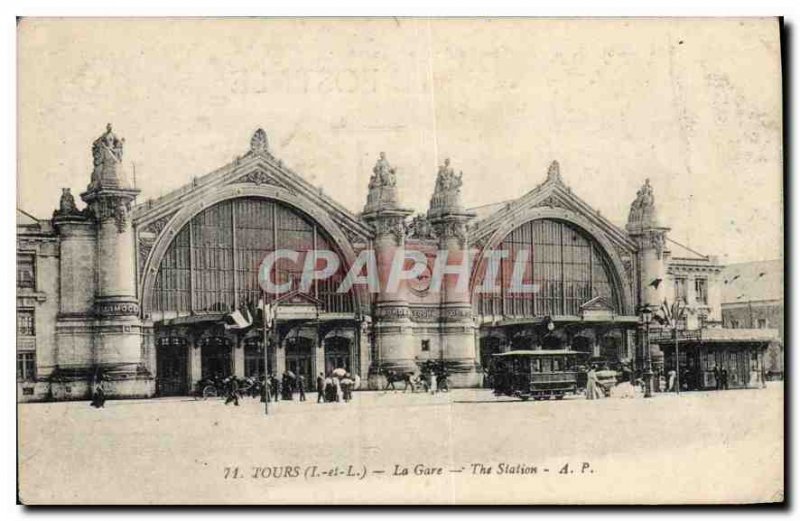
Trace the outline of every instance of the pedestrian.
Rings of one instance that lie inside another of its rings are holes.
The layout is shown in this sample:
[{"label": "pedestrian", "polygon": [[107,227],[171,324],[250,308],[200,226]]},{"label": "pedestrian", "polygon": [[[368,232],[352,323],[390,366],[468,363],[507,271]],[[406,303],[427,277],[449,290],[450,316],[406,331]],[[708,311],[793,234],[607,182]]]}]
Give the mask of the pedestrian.
[{"label": "pedestrian", "polygon": [[335,397],[335,401],[340,402],[342,401],[343,397],[343,392],[341,383],[341,379],[337,377],[334,377],[335,393],[336,393]]},{"label": "pedestrian", "polygon": [[599,384],[595,367],[591,365],[591,367],[587,374],[587,380],[586,395],[587,399],[591,400],[603,398],[604,394]]},{"label": "pedestrian", "polygon": [[728,385],[728,373],[727,369],[723,368],[720,373],[721,375],[722,389],[726,390],[729,388]]},{"label": "pedestrian", "polygon": [[305,390],[305,378],[303,375],[299,375],[297,381],[297,387],[299,394],[299,401],[306,401]]},{"label": "pedestrian", "polygon": [[273,373],[270,378],[270,389],[272,396],[272,400],[276,402],[280,400],[280,383],[276,375]]},{"label": "pedestrian", "polygon": [[317,403],[324,403],[325,401],[324,393],[325,389],[325,379],[323,373],[319,373],[319,374],[316,380],[317,398]]},{"label": "pedestrian", "polygon": [[91,406],[97,408],[104,408],[104,404],[106,399],[105,396],[102,379],[99,379],[93,387],[93,391],[92,395]]},{"label": "pedestrian", "polygon": [[226,394],[226,399],[225,404],[226,406],[233,401],[235,406],[239,406],[238,395],[238,380],[234,376],[230,376],[224,380],[225,384]]},{"label": "pedestrian", "polygon": [[335,385],[332,378],[329,373],[324,380],[325,388],[325,401],[329,403],[336,401],[336,390]]},{"label": "pedestrian", "polygon": [[282,389],[283,399],[289,401],[293,400],[293,385],[292,380],[288,372],[284,372],[282,378]]},{"label": "pedestrian", "polygon": [[261,403],[265,403],[268,399],[268,395],[269,393],[268,388],[268,384],[267,375],[265,374],[259,377],[258,381],[260,386],[260,399]]},{"label": "pedestrian", "polygon": [[673,392],[676,390],[675,385],[677,373],[676,373],[675,369],[670,369],[668,372],[668,392]]},{"label": "pedestrian", "polygon": [[353,381],[349,373],[346,373],[345,377],[342,379],[340,383],[342,391],[342,397],[345,402],[350,402],[352,395],[352,391]]},{"label": "pedestrian", "polygon": [[429,389],[431,394],[435,394],[437,391],[437,376],[435,371],[432,367],[431,369],[428,376],[429,380]]},{"label": "pedestrian", "polygon": [[717,390],[721,390],[722,388],[722,384],[721,373],[718,367],[715,365],[713,368],[713,374],[715,382],[715,389]]}]

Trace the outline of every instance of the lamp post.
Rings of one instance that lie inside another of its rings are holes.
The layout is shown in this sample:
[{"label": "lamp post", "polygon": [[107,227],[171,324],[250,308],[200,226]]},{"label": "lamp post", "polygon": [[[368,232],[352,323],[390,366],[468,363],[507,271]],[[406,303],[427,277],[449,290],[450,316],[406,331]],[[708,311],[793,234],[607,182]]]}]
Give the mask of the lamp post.
[{"label": "lamp post", "polygon": [[649,333],[650,323],[652,319],[652,311],[648,305],[643,305],[640,311],[645,330],[644,341],[645,369],[645,384],[644,397],[648,398],[652,396],[652,376],[653,378]]}]

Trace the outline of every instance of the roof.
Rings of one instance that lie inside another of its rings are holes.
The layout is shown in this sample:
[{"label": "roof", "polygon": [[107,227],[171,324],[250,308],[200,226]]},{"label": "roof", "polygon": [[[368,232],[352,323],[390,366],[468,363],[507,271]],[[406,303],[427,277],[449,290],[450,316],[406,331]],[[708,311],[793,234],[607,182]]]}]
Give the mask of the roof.
[{"label": "roof", "polygon": [[779,300],[784,299],[784,263],[782,259],[760,261],[727,265],[722,272],[721,299],[722,304],[739,303],[744,303],[752,301]]},{"label": "roof", "polygon": [[498,202],[487,204],[468,209],[469,213],[475,213],[474,221],[476,222],[482,220],[508,205],[514,201],[512,200],[507,200]]},{"label": "roof", "polygon": [[[678,341],[681,343],[696,343],[705,344],[714,343],[737,344],[744,346],[754,343],[766,343],[779,340],[779,334],[777,329],[747,329],[725,328],[705,328],[696,330],[678,331]],[[658,336],[651,336],[651,342],[661,344],[669,344],[675,341],[671,334],[671,331],[667,330],[664,335]]]},{"label": "roof", "polygon": [[17,226],[24,226],[37,225],[39,224],[39,220],[30,214],[21,209],[17,208],[16,215],[16,222]]},{"label": "roof", "polygon": [[688,260],[700,260],[704,261],[709,260],[709,257],[667,237],[668,248],[673,259]]},{"label": "roof", "polygon": [[494,354],[493,356],[499,357],[512,356],[530,356],[553,355],[576,355],[581,354],[581,352],[569,350],[514,350],[503,353]]}]

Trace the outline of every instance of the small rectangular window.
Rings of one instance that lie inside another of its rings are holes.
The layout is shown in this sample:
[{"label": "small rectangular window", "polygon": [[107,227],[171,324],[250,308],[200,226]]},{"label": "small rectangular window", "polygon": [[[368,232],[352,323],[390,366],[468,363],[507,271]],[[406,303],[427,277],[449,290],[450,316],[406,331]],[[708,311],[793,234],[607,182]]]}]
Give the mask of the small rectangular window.
[{"label": "small rectangular window", "polygon": [[702,304],[708,304],[707,283],[707,279],[701,278],[696,278],[695,281],[695,294],[697,303]]},{"label": "small rectangular window", "polygon": [[20,336],[35,336],[35,329],[34,310],[17,310],[17,334]]},{"label": "small rectangular window", "polygon": [[425,340],[421,340],[421,351],[425,352],[429,352],[430,350],[430,340],[428,339],[423,339]]},{"label": "small rectangular window", "polygon": [[687,282],[686,278],[675,278],[675,300],[685,303],[687,302]]},{"label": "small rectangular window", "polygon": [[35,256],[32,254],[17,254],[17,287],[24,289],[35,289]]},{"label": "small rectangular window", "polygon": [[17,381],[31,381],[35,380],[35,353],[26,353],[17,353]]},{"label": "small rectangular window", "polygon": [[760,329],[765,329],[768,327],[766,318],[759,318],[757,322],[759,330]]}]

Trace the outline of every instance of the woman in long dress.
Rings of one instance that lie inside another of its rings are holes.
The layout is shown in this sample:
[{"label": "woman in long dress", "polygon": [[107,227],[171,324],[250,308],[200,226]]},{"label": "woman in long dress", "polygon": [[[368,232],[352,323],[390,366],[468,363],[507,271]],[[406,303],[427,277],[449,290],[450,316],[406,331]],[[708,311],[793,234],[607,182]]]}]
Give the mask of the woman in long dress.
[{"label": "woman in long dress", "polygon": [[592,367],[587,374],[587,380],[586,395],[589,400],[599,399],[603,397],[603,393],[598,381],[596,372],[594,367]]}]

